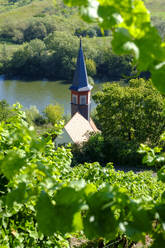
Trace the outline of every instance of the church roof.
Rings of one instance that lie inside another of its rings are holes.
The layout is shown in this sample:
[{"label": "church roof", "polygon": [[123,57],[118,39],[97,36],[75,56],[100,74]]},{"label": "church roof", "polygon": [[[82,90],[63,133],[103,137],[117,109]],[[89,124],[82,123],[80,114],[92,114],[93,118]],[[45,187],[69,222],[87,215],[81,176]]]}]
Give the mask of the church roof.
[{"label": "church roof", "polygon": [[64,128],[74,143],[80,143],[84,142],[88,140],[91,133],[95,133],[99,131],[96,127],[93,121],[91,119],[90,122],[85,119],[81,114],[77,112],[65,126]]},{"label": "church roof", "polygon": [[89,91],[93,88],[92,87],[88,82],[88,79],[86,67],[83,52],[81,38],[80,40],[80,46],[78,55],[77,60],[76,70],[74,76],[73,82],[71,87],[70,88],[71,90],[80,91]]}]

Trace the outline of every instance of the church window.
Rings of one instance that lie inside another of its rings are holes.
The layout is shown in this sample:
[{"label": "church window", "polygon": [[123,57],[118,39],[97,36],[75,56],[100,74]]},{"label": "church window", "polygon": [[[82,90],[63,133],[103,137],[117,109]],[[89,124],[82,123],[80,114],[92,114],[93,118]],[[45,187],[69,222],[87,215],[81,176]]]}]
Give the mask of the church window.
[{"label": "church window", "polygon": [[77,99],[77,95],[74,95],[73,93],[72,98],[72,102],[73,104],[77,104],[78,103]]},{"label": "church window", "polygon": [[86,104],[86,95],[81,95],[80,98],[80,104],[82,105]]}]

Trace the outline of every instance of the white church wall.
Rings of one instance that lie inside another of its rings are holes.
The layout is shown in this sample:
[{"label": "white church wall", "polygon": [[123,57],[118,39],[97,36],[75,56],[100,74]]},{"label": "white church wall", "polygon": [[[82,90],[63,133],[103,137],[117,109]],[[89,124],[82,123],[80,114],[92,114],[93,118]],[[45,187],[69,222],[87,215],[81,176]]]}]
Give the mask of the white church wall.
[{"label": "white church wall", "polygon": [[69,135],[68,134],[65,129],[63,129],[63,133],[60,135],[55,139],[55,143],[56,145],[60,145],[65,143],[66,144],[70,143],[73,144],[73,142]]}]

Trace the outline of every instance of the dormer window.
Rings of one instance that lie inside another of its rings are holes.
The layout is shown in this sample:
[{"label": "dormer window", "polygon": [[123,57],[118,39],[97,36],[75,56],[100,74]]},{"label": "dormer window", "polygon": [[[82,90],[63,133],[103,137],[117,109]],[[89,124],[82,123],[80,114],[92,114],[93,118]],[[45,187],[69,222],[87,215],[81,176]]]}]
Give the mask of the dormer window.
[{"label": "dormer window", "polygon": [[80,95],[80,105],[84,105],[87,104],[86,98],[87,99],[86,95]]},{"label": "dormer window", "polygon": [[78,99],[77,95],[73,94],[72,95],[72,102],[73,104],[77,104],[78,103]]}]

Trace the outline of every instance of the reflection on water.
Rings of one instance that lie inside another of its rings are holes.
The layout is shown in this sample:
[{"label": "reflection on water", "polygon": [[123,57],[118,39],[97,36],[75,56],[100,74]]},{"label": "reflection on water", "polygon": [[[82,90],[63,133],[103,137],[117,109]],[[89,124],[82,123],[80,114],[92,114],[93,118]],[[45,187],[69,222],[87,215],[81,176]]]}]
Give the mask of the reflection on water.
[{"label": "reflection on water", "polygon": [[[47,80],[41,81],[28,81],[28,82],[16,80],[5,80],[2,78],[0,78],[0,100],[5,99],[6,99],[9,104],[13,104],[17,102],[19,102],[25,107],[23,108],[28,108],[32,105],[35,105],[42,112],[46,105],[50,104],[50,103],[54,104],[57,103],[64,107],[64,111],[66,115],[71,113],[70,112],[70,89],[69,91],[70,84],[67,84],[61,81],[45,81]],[[101,84],[95,84],[94,88],[91,93],[93,93],[100,89],[101,88]],[[91,105],[92,109],[96,106],[93,100]]]}]

